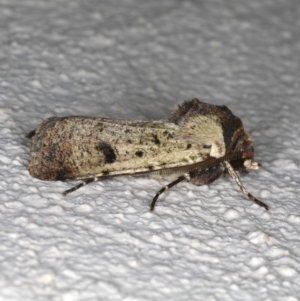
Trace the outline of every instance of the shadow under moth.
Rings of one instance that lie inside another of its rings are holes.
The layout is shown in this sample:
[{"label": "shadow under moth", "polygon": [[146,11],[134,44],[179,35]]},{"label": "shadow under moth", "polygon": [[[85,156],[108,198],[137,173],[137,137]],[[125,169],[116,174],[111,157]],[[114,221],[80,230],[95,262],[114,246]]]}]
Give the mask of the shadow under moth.
[{"label": "shadow under moth", "polygon": [[151,211],[153,211],[158,197],[165,191],[182,181],[187,181],[197,185],[209,184],[221,176],[227,174],[235,180],[243,193],[252,201],[268,210],[268,205],[260,201],[250,194],[243,185],[239,178],[238,173],[245,173],[259,168],[259,163],[253,162],[254,150],[251,137],[245,133],[242,121],[237,117],[225,106],[213,105],[194,99],[189,101],[185,101],[177,106],[168,120],[125,120],[76,116],[72,117],[52,117],[47,119],[27,136],[32,139],[31,148],[31,160],[28,167],[29,171],[32,176],[41,180],[50,181],[83,180],[80,184],[63,192],[64,196],[89,183],[116,176],[153,174],[158,176],[171,178],[172,182],[157,192],[151,204]]}]

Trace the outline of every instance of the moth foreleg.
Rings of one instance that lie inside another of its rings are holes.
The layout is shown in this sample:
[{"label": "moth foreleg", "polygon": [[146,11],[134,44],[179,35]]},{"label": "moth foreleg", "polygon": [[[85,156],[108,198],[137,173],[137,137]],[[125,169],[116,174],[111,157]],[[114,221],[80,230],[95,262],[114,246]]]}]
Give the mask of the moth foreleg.
[{"label": "moth foreleg", "polygon": [[269,209],[268,205],[267,205],[254,197],[254,196],[249,193],[240,180],[240,179],[235,171],[231,165],[228,161],[224,161],[225,164],[228,172],[230,176],[234,179],[240,188],[244,195],[246,195],[250,200],[254,202],[258,205],[265,208],[267,210]]},{"label": "moth foreleg", "polygon": [[189,173],[185,173],[187,174],[182,175],[172,182],[165,186],[156,193],[155,197],[154,197],[150,207],[151,212],[152,211],[154,211],[155,205],[159,196],[164,192],[174,186],[180,182],[184,180],[189,180],[190,176],[189,177]]},{"label": "moth foreleg", "polygon": [[93,178],[90,178],[85,180],[81,183],[69,189],[64,191],[63,194],[64,195],[65,195],[77,190],[82,187],[88,184],[99,180],[98,179],[97,177]]}]

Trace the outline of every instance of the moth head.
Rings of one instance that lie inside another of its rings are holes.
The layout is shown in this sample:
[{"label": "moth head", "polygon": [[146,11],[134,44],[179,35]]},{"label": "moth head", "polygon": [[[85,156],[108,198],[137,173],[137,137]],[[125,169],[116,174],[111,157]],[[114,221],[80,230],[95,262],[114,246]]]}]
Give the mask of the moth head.
[{"label": "moth head", "polygon": [[244,132],[243,133],[238,139],[237,138],[235,149],[232,151],[237,152],[242,152],[243,154],[243,158],[234,161],[230,161],[234,169],[240,172],[248,172],[253,169],[258,169],[258,163],[254,162],[253,163],[254,153],[254,149],[252,140],[250,136]]}]

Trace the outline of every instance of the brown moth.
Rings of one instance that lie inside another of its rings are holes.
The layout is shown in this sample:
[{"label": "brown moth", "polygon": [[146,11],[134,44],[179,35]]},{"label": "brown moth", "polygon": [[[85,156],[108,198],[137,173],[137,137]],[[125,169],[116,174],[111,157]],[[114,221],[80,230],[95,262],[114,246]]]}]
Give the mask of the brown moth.
[{"label": "brown moth", "polygon": [[251,137],[245,133],[241,120],[237,117],[225,106],[213,105],[194,99],[190,101],[185,101],[176,107],[169,120],[124,120],[75,116],[71,117],[52,117],[47,119],[27,136],[32,139],[31,148],[31,160],[28,167],[29,171],[32,176],[41,180],[50,181],[83,180],[81,184],[65,191],[65,195],[89,183],[114,176],[153,174],[164,177],[173,176],[173,181],[157,192],[151,204],[152,212],[160,194],[182,181],[186,180],[196,185],[203,185],[211,183],[222,175],[229,174],[236,182],[243,193],[252,201],[268,210],[268,206],[251,195],[242,184],[237,173],[245,173],[259,168],[259,163],[253,162],[254,150]]}]

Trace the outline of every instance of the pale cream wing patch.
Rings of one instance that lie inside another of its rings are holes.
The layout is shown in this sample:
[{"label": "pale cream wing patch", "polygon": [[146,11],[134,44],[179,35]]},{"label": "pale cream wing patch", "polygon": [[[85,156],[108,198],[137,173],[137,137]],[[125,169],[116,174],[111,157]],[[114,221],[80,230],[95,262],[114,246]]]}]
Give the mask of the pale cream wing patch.
[{"label": "pale cream wing patch", "polygon": [[210,151],[209,155],[212,157],[219,158],[225,155],[226,151],[226,147],[224,141],[223,132],[221,124],[217,116],[211,115],[200,115],[193,117],[189,118],[182,126],[181,130],[177,133],[177,139],[182,141],[186,141],[194,145],[201,145],[205,148],[210,146]]},{"label": "pale cream wing patch", "polygon": [[[101,176],[110,176],[122,174],[130,174],[156,171],[177,166],[182,166],[205,160],[209,155],[209,149],[203,149],[202,145],[193,145],[188,142],[178,140],[173,138],[180,129],[179,127],[172,123],[165,122],[154,122],[149,125],[149,121],[138,123],[134,120],[134,126],[123,126],[118,129],[118,126],[104,126],[101,131],[96,136],[90,137],[87,141],[81,140],[81,146],[85,145],[91,147],[92,144],[96,149],[98,141],[103,141],[111,146],[116,156],[115,162],[107,164],[104,163],[105,156],[100,152],[91,152],[87,158],[88,162],[79,167],[79,178],[83,178],[88,177],[92,169],[94,175]],[[123,132],[113,135],[116,130]],[[81,158],[81,163],[84,159],[85,158]]]}]

